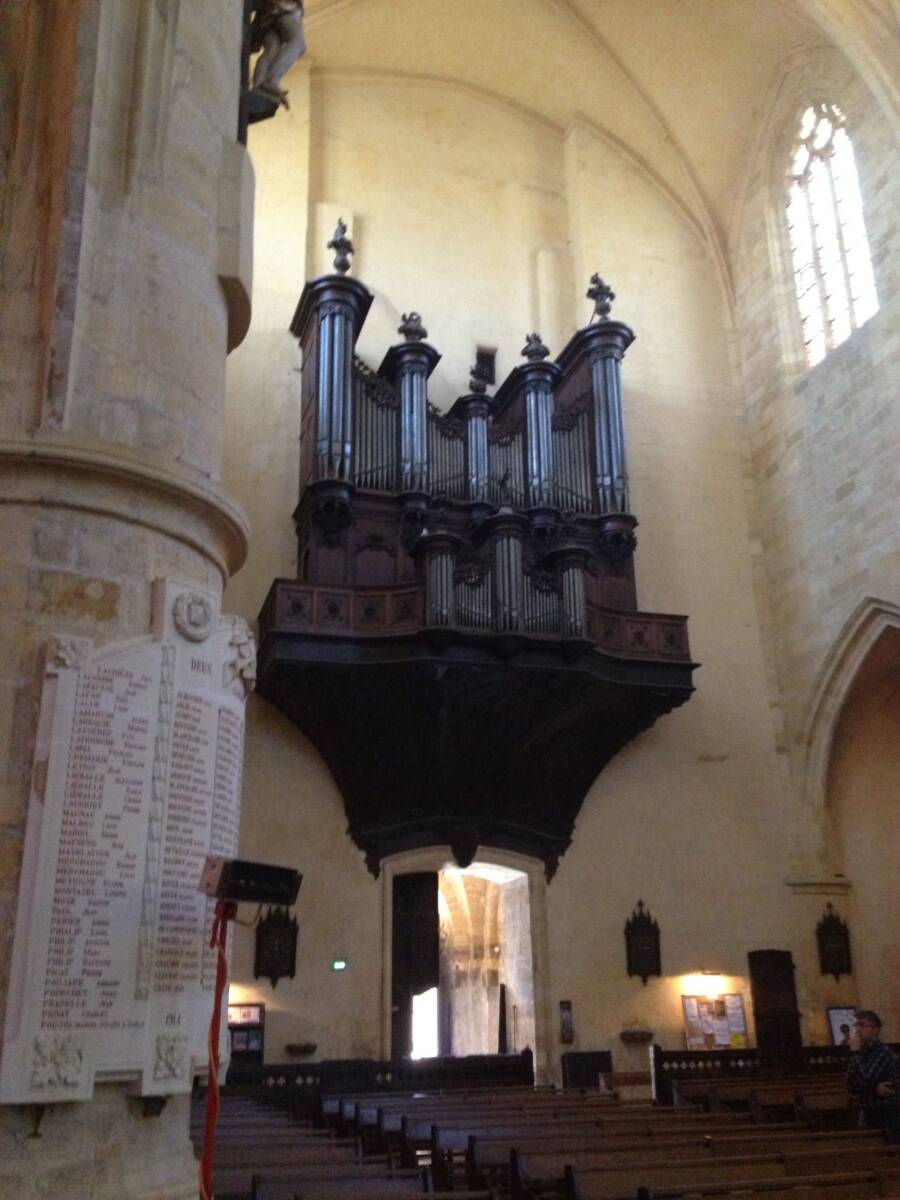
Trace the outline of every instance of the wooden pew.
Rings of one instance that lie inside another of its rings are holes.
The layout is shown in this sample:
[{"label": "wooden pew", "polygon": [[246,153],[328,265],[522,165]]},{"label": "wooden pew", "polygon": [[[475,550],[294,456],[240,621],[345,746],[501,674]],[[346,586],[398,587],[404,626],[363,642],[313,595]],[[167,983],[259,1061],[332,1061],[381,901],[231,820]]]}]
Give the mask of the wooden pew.
[{"label": "wooden pew", "polygon": [[[847,1172],[839,1175],[796,1177],[791,1180],[779,1179],[729,1182],[725,1184],[695,1184],[686,1189],[638,1189],[638,1200],[744,1200],[866,1200],[870,1197],[882,1197],[891,1194],[884,1190],[884,1183],[877,1174],[870,1172]],[[591,1200],[590,1193],[583,1190],[580,1181],[576,1179],[569,1200]]]},{"label": "wooden pew", "polygon": [[783,1178],[825,1178],[851,1170],[890,1180],[900,1179],[900,1157],[896,1148],[881,1144],[858,1149],[850,1159],[845,1150],[739,1155],[657,1159],[655,1151],[649,1150],[640,1155],[602,1157],[595,1154],[522,1154],[516,1150],[511,1151],[511,1181],[517,1178],[556,1180],[558,1184],[574,1170],[590,1200],[613,1200],[635,1194],[641,1186],[652,1191],[685,1189],[689,1186]]},{"label": "wooden pew", "polygon": [[323,1103],[323,1118],[343,1133],[361,1136],[366,1149],[384,1150],[386,1143],[398,1140],[403,1118],[408,1117],[423,1121],[436,1120],[465,1120],[477,1115],[515,1120],[541,1116],[559,1118],[578,1112],[586,1118],[595,1112],[616,1107],[614,1101],[595,1095],[540,1093],[534,1091],[511,1098],[505,1093],[479,1093],[463,1101],[457,1096],[437,1097],[430,1095],[353,1098],[347,1097]]},{"label": "wooden pew", "polygon": [[[892,1191],[885,1190],[886,1183],[876,1172],[856,1171],[822,1176],[729,1179],[725,1181],[693,1180],[672,1186],[662,1184],[655,1186],[640,1185],[631,1195],[640,1200],[740,1200],[866,1200],[893,1195]],[[530,1179],[525,1172],[514,1177],[510,1200],[608,1200],[608,1192],[601,1186],[598,1190],[596,1176],[585,1175],[570,1169],[563,1178],[549,1182]]]},{"label": "wooden pew", "polygon": [[846,1097],[843,1075],[801,1075],[775,1076],[768,1079],[757,1076],[745,1079],[687,1080],[674,1085],[676,1106],[701,1107],[705,1112],[726,1111],[746,1113],[751,1111],[754,1094],[766,1093],[772,1096],[775,1104],[784,1103],[789,1107],[793,1105],[794,1098],[798,1092],[813,1094],[818,1092],[843,1093]]},{"label": "wooden pew", "polygon": [[853,1103],[847,1093],[843,1087],[839,1090],[799,1090],[796,1097],[796,1110],[798,1118],[810,1126],[819,1129],[846,1129],[852,1126],[855,1114]]},{"label": "wooden pew", "polygon": [[[639,1190],[637,1194],[639,1200],[696,1200],[728,1200],[732,1197],[736,1200],[866,1200],[884,1195],[879,1177],[871,1172],[848,1172],[839,1176],[809,1177],[787,1181],[779,1178],[768,1180],[738,1181],[725,1184],[703,1184],[691,1185],[689,1190],[663,1188],[650,1190]],[[580,1181],[576,1181],[572,1200],[591,1200],[591,1193],[582,1189]]]},{"label": "wooden pew", "polygon": [[250,1161],[237,1166],[226,1166],[216,1163],[214,1167],[214,1193],[217,1200],[224,1194],[232,1193],[246,1197],[251,1191],[253,1179],[258,1176],[274,1181],[291,1180],[299,1185],[294,1190],[300,1190],[300,1184],[350,1178],[376,1186],[388,1179],[404,1183],[407,1190],[416,1187],[421,1178],[421,1171],[397,1172],[390,1176],[386,1163],[339,1166],[334,1164],[266,1164]]},{"label": "wooden pew", "polygon": [[751,1115],[761,1123],[788,1122],[805,1119],[815,1111],[843,1114],[845,1120],[849,1121],[849,1096],[842,1080],[830,1080],[823,1082],[817,1081],[815,1085],[798,1086],[797,1081],[755,1088],[750,1092],[749,1107]]},{"label": "wooden pew", "polygon": [[[329,1186],[310,1185],[303,1183],[298,1184],[290,1181],[273,1181],[260,1177],[251,1193],[251,1200],[299,1200],[343,1200],[421,1200],[425,1194],[424,1189],[412,1190],[407,1186],[406,1190],[397,1190],[390,1188],[366,1188],[337,1186],[333,1183]],[[460,1192],[430,1192],[430,1200],[460,1200]],[[465,1200],[496,1200],[491,1192],[465,1192]]]},{"label": "wooden pew", "polygon": [[817,1154],[831,1155],[829,1170],[846,1163],[872,1166],[871,1158],[887,1149],[886,1162],[896,1157],[896,1148],[887,1147],[880,1131],[849,1131],[836,1134],[826,1134],[802,1130],[786,1130],[764,1135],[754,1128],[745,1136],[699,1136],[692,1134],[676,1138],[616,1140],[599,1138],[588,1142],[570,1139],[560,1142],[550,1139],[480,1138],[470,1135],[463,1155],[458,1133],[435,1129],[431,1160],[431,1168],[438,1186],[449,1187],[464,1179],[469,1187],[491,1187],[501,1189],[509,1183],[509,1153],[514,1147],[529,1160],[533,1172],[544,1174],[541,1163],[542,1155],[548,1154],[577,1167],[587,1157],[591,1166],[620,1165],[638,1162],[645,1164],[681,1159],[716,1159],[765,1153],[809,1155],[803,1174],[821,1170],[811,1162]]},{"label": "wooden pew", "polygon": [[424,1183],[421,1178],[379,1179],[365,1179],[341,1176],[319,1179],[311,1179],[287,1174],[276,1176],[270,1173],[260,1173],[253,1177],[249,1195],[252,1200],[294,1200],[298,1196],[306,1200],[401,1200],[405,1197],[415,1196],[418,1200],[424,1193]]},{"label": "wooden pew", "polygon": [[[433,1123],[429,1128],[426,1123],[406,1122],[402,1128],[399,1161],[410,1163],[424,1152],[449,1154],[451,1159],[467,1151],[469,1135],[473,1133],[481,1141],[502,1143],[506,1145],[543,1143],[547,1146],[566,1145],[578,1146],[615,1140],[687,1136],[699,1137],[717,1130],[714,1124],[684,1126],[674,1122],[654,1122],[648,1119],[637,1123],[612,1124],[588,1122],[520,1122],[506,1124],[474,1119],[460,1124]],[[739,1133],[742,1127],[730,1121],[722,1130]],[[756,1127],[747,1125],[748,1132]]]}]

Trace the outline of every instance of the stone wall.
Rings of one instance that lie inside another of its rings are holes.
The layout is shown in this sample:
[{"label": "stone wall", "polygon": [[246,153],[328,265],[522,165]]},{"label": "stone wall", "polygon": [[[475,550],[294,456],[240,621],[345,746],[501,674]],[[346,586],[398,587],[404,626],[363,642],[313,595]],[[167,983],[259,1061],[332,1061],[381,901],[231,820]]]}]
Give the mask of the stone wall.
[{"label": "stone wall", "polygon": [[[898,129],[836,52],[819,51],[794,58],[770,100],[757,153],[749,165],[745,192],[733,238],[749,460],[751,512],[756,559],[756,587],[781,727],[779,751],[791,770],[797,881],[832,880],[837,904],[868,944],[874,961],[889,954],[887,930],[875,928],[869,916],[892,877],[877,854],[865,867],[847,815],[846,780],[839,824],[826,796],[827,754],[840,717],[840,697],[820,705],[827,676],[867,604],[896,602],[900,565],[900,539],[896,516],[900,494],[896,462],[900,415],[896,401],[897,362],[900,355],[900,280],[896,221]],[[811,100],[834,101],[846,115],[855,154],[880,308],[876,315],[811,370],[804,367],[781,191],[786,156],[801,113]],[[861,969],[856,981],[875,1006],[897,1003],[886,996],[884,976]],[[879,823],[878,835],[895,859],[900,850],[895,822]]]},{"label": "stone wall", "polygon": [[[754,533],[761,551],[769,621],[767,626],[785,710],[787,746],[798,776],[803,770],[804,727],[813,686],[829,649],[863,597],[896,594],[898,542],[894,512],[898,489],[892,445],[896,443],[900,420],[894,400],[896,363],[900,346],[896,214],[898,185],[892,166],[896,161],[898,137],[863,86],[834,53],[801,59],[789,73],[766,126],[771,138],[760,149],[749,179],[735,246],[741,357],[751,461]],[[876,316],[810,371],[802,363],[780,184],[783,166],[775,157],[790,139],[808,98],[832,98],[846,114],[855,152],[880,307]]]},{"label": "stone wall", "polygon": [[139,1098],[124,1102],[119,1087],[101,1086],[90,1104],[49,1106],[40,1119],[33,1109],[8,1109],[0,1122],[0,1195],[21,1200],[91,1200],[95,1197],[126,1197],[130,1200],[194,1200],[197,1195],[196,1164],[185,1134],[189,1118],[189,1100],[185,1097],[171,1098],[159,1116],[145,1116]]},{"label": "stone wall", "polygon": [[[99,645],[150,633],[150,583],[170,574],[220,594],[226,576],[243,561],[247,523],[220,485],[228,310],[220,279],[219,231],[220,189],[233,155],[237,112],[241,4],[168,0],[145,6],[112,0],[64,6],[74,24],[51,20],[51,6],[15,5],[3,16],[16,35],[0,43],[0,75],[14,91],[13,170],[4,179],[0,256],[6,268],[0,307],[0,543],[5,547],[0,575],[0,865],[0,1008],[4,1005],[37,714],[43,647],[54,634],[90,637]],[[150,1200],[197,1194],[183,1103],[155,1125],[129,1110],[121,1087],[101,1087],[94,1103],[56,1109],[41,1140],[24,1141],[24,1115],[0,1110],[0,1190],[14,1186],[18,1195],[122,1195]],[[35,212],[34,239],[20,237],[29,212]]]},{"label": "stone wall", "polygon": [[[299,247],[305,229],[309,273],[329,269],[324,244],[341,214],[349,221],[358,251],[354,271],[377,295],[359,350],[376,367],[402,312],[418,308],[443,357],[434,392],[442,405],[465,387],[475,343],[497,345],[500,375],[513,365],[529,328],[546,315],[545,337],[554,351],[591,310],[581,296],[589,274],[598,267],[618,292],[613,313],[634,326],[638,336],[624,363],[626,419],[635,510],[640,520],[637,562],[639,601],[650,610],[690,613],[693,655],[701,664],[695,697],[618,757],[589,792],[570,848],[548,893],[551,976],[542,982],[551,1012],[561,998],[573,999],[581,1048],[609,1046],[628,1019],[645,1016],[665,1045],[682,1043],[679,976],[711,965],[733,977],[749,1002],[745,953],[767,945],[794,949],[809,993],[806,1036],[825,1035],[811,929],[784,897],[791,852],[782,835],[787,794],[778,761],[752,583],[752,549],[745,505],[745,455],[725,282],[698,225],[648,172],[581,121],[562,134],[484,96],[432,80],[422,108],[420,83],[381,77],[360,82],[328,73],[312,77],[310,126],[302,110],[253,133],[253,151],[265,221],[256,225],[258,260],[272,265],[254,293],[254,329],[229,364],[227,483],[256,518],[252,567],[230,586],[228,604],[254,616],[273,577],[296,571],[290,515],[295,505],[300,361],[286,331],[302,282],[296,259],[286,268],[283,247]],[[349,1027],[338,1005],[343,981],[326,973],[335,937],[322,912],[355,914],[353,976],[361,1000],[352,1009],[353,1045],[377,1053],[380,1015],[367,1007],[382,977],[377,890],[346,834],[340,798],[314,749],[258,701],[248,751],[259,772],[248,774],[243,835],[248,851],[290,862],[327,881],[300,894],[301,944],[297,983],[276,990],[247,978],[248,946],[238,952],[235,993],[274,1004],[279,1030],[293,1019],[326,1058],[345,1051]],[[624,975],[622,926],[639,896],[659,913],[664,929],[664,980],[644,987]],[[306,88],[305,68],[291,76],[292,95]],[[542,1048],[557,1062],[558,1045]],[[352,146],[341,131],[357,130]]]}]

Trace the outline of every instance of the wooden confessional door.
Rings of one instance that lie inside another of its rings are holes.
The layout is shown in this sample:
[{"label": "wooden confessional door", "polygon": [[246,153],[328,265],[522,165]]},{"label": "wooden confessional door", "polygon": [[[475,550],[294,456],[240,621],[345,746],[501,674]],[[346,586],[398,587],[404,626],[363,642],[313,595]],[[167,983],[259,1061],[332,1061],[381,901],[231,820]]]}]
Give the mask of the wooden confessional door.
[{"label": "wooden confessional door", "polygon": [[438,872],[421,872],[396,876],[393,881],[392,912],[392,1025],[391,1056],[394,1061],[409,1057],[412,1050],[412,1004],[414,996],[439,985],[439,952]]},{"label": "wooden confessional door", "polygon": [[795,983],[795,968],[790,951],[774,950],[759,950],[748,953],[749,972],[754,1010],[757,1048],[767,1052],[790,1054],[802,1049],[800,1021]]}]

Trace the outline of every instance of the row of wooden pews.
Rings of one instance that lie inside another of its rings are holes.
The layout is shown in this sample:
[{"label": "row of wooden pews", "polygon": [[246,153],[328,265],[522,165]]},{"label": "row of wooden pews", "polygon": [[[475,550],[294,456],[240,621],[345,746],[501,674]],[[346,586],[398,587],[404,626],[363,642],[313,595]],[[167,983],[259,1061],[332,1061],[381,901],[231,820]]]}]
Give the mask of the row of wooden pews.
[{"label": "row of wooden pews", "polygon": [[799,1119],[823,1129],[840,1128],[846,1125],[848,1113],[848,1099],[843,1073],[833,1075],[796,1076],[785,1080],[726,1080],[714,1083],[692,1080],[682,1082],[675,1090],[679,1103],[698,1106],[709,1112],[726,1111],[748,1115],[760,1123]]},{"label": "row of wooden pews", "polygon": [[343,1098],[340,1118],[344,1132],[354,1128],[371,1144],[404,1165],[427,1163],[432,1187],[447,1192],[476,1191],[523,1200],[542,1196],[607,1200],[641,1196],[739,1195],[777,1200],[821,1196],[836,1200],[900,1194],[900,1155],[879,1134],[849,1128],[822,1130],[821,1113],[837,1114],[848,1125],[847,1098],[840,1081],[785,1080],[765,1091],[757,1089],[756,1103],[739,1110],[699,1111],[689,1107],[658,1108],[648,1105],[617,1105],[605,1097],[546,1094],[454,1097]]},{"label": "row of wooden pews", "polygon": [[[875,1196],[900,1198],[900,1148],[887,1145],[880,1134],[851,1128],[823,1128],[822,1111],[833,1117],[838,1094],[833,1081],[808,1088],[803,1080],[782,1080],[772,1092],[745,1104],[712,1103],[707,1095],[675,1107],[657,1107],[647,1103],[619,1103],[612,1095],[510,1088],[441,1094],[370,1094],[322,1099],[319,1128],[300,1121],[286,1109],[270,1112],[254,1101],[226,1098],[217,1150],[216,1195],[218,1200],[410,1200],[424,1192],[467,1200],[630,1200],[640,1197],[682,1200],[710,1196],[748,1200],[859,1200]],[[843,1124],[849,1126],[845,1092],[840,1094]]]},{"label": "row of wooden pews", "polygon": [[[340,1134],[332,1127],[313,1128],[307,1119],[297,1119],[287,1107],[269,1108],[255,1098],[222,1095],[214,1163],[213,1187],[216,1200],[361,1200],[420,1200],[427,1187],[422,1167],[402,1168],[390,1161],[387,1154],[372,1152],[363,1158],[361,1140],[354,1134]],[[202,1147],[205,1113],[204,1096],[197,1096],[192,1112],[191,1135],[198,1158]],[[492,1200],[489,1194],[471,1196],[471,1200]]]}]

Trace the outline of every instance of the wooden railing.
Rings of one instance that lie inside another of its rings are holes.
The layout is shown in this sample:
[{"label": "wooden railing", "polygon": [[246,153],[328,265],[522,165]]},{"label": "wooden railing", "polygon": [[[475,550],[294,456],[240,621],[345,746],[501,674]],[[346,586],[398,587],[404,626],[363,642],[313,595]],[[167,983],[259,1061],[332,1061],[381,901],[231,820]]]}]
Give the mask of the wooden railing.
[{"label": "wooden railing", "polygon": [[[424,587],[403,585],[374,589],[316,587],[293,580],[277,580],[260,615],[260,640],[270,635],[298,633],[361,636],[380,636],[410,633],[427,626]],[[680,660],[689,656],[686,617],[631,612],[626,614],[588,604],[586,635],[598,650],[613,657],[633,659]],[[494,633],[496,629],[492,571],[462,571],[454,580],[454,628],[473,633]],[[528,573],[521,632],[536,636],[558,637],[569,635],[560,618],[561,592]]]},{"label": "wooden railing", "polygon": [[664,1050],[655,1044],[650,1050],[653,1096],[657,1103],[671,1105],[676,1101],[679,1085],[686,1082],[717,1083],[758,1080],[762,1082],[793,1076],[839,1074],[847,1070],[849,1051],[845,1046],[808,1046],[793,1054],[769,1052],[754,1049],[689,1051],[685,1050]]},{"label": "wooden railing", "polygon": [[289,1063],[231,1066],[226,1081],[229,1088],[257,1091],[274,1099],[281,1097],[286,1099],[346,1093],[432,1091],[482,1087],[531,1086],[535,1083],[532,1050],[527,1049],[517,1055],[476,1055],[461,1057],[445,1057],[395,1062],[366,1059],[330,1060],[305,1064]]}]

